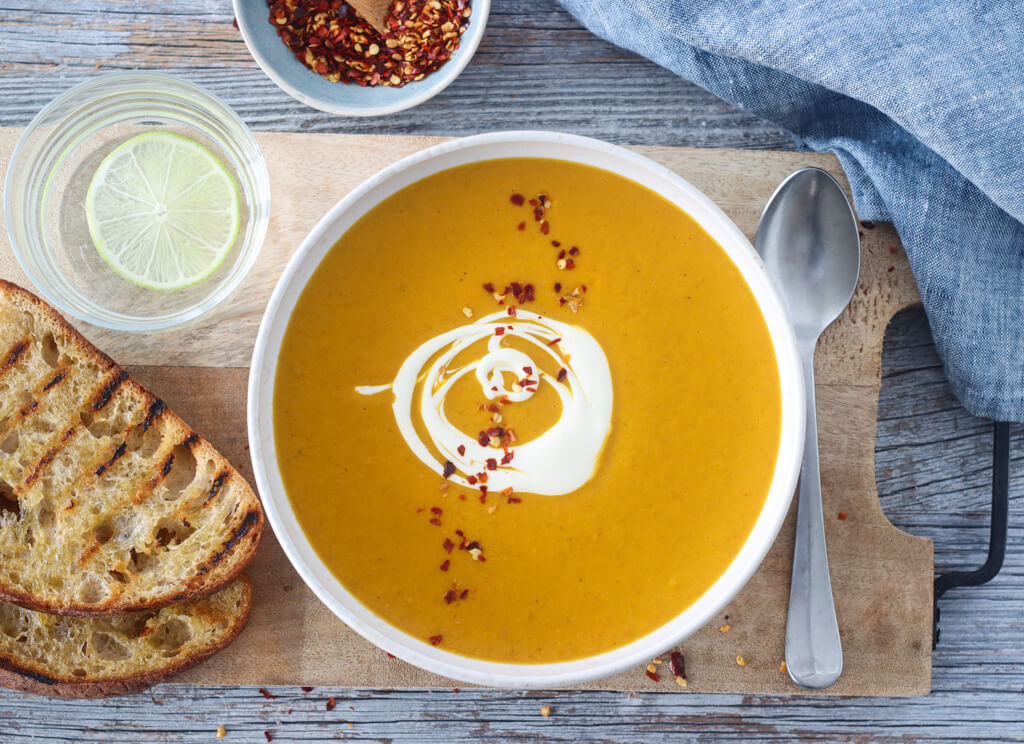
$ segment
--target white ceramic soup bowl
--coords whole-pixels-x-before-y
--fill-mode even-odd
[[[379,172],[337,203],[309,233],[281,276],[262,320],[252,362],[248,393],[248,431],[255,476],[268,518],[289,560],[320,600],[352,629],[383,650],[421,668],[457,680],[494,687],[535,688],[567,686],[602,678],[641,664],[683,640],[711,620],[744,586],[768,552],[786,515],[798,478],[805,426],[804,383],[791,325],[754,249],[736,225],[704,194],[667,168],[628,150],[592,139],[558,133],[525,131],[488,134],[450,141],[412,155]],[[318,265],[342,234],[371,208],[403,188],[434,173],[468,163],[508,157],[534,157],[567,160],[609,170],[654,190],[686,211],[723,247],[750,287],[767,324],[777,360],[781,391],[782,415],[780,447],[767,498],[750,536],[719,579],[693,604],[660,628],[612,651],[572,661],[547,664],[517,664],[486,661],[453,654],[395,628],[364,606],[336,579],[311,546],[293,512],[280,474],[274,436],[273,395],[280,346],[295,304]]]

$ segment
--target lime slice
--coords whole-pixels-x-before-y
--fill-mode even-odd
[[[92,241],[102,257],[117,274],[143,287],[158,290],[181,289],[206,279],[220,266],[235,243],[240,223],[239,197],[234,178],[208,149],[186,137],[164,132],[151,132],[129,139],[105,157],[93,177],[86,196],[86,217]]]

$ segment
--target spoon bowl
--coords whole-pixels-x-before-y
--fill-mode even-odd
[[[831,175],[819,168],[805,168],[795,172],[781,184],[769,201],[757,228],[755,246],[785,302],[798,335],[817,337],[849,304],[857,285],[860,263],[860,246],[856,218],[842,189]]]

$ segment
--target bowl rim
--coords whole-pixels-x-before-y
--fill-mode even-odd
[[[130,333],[159,333],[176,331],[194,325],[224,307],[226,303],[245,282],[260,254],[268,230],[271,211],[271,196],[269,170],[261,148],[252,131],[232,107],[217,95],[204,87],[174,75],[150,70],[123,70],[104,73],[79,82],[57,94],[39,110],[22,132],[12,152],[4,179],[3,216],[9,243],[19,266],[41,295],[64,314],[101,328]],[[20,244],[15,235],[12,204],[16,166],[32,138],[51,114],[73,98],[105,85],[136,82],[140,86],[150,81],[153,85],[178,86],[205,99],[202,104],[203,111],[233,130],[238,145],[250,150],[257,156],[238,165],[251,171],[247,176],[261,193],[255,193],[249,225],[236,236],[239,251],[244,252],[248,246],[253,246],[241,260],[236,281],[220,284],[215,290],[190,307],[148,322],[111,322],[87,310],[81,311],[67,302],[58,292],[52,291],[47,280],[41,281],[25,254],[27,247]],[[237,183],[240,198],[244,195],[245,184]],[[121,90],[116,95],[123,95],[130,91]],[[212,103],[219,111],[209,107],[208,102]],[[45,137],[52,139],[52,132]]]
[[[481,42],[489,16],[491,0],[471,0],[472,14],[469,25],[456,52],[446,63],[422,80],[409,83],[401,89],[419,91],[386,104],[360,106],[333,101],[307,92],[289,82],[254,41],[255,32],[250,23],[250,15],[243,10],[248,0],[233,0],[234,15],[247,49],[262,71],[283,91],[299,102],[324,112],[344,116],[367,117],[388,115],[414,107],[430,99],[450,86],[471,61]],[[300,64],[289,51],[288,60]],[[269,17],[264,22],[269,26]]]
[[[644,664],[704,626],[745,586],[771,547],[786,516],[795,491],[803,448],[805,421],[804,378],[792,325],[758,255],[742,231],[705,195],[673,171],[637,153],[595,139],[545,131],[512,131],[478,135],[444,142],[404,158],[372,176],[335,204],[308,234],[281,274],[261,322],[250,368],[247,403],[248,432],[254,473],[267,516],[289,561],[318,598],[356,633],[385,651],[416,666],[447,678],[488,686],[525,689],[568,686],[593,681]],[[626,173],[631,168],[671,188],[673,196],[653,189],[694,217],[723,247],[754,294],[772,338],[780,379],[782,418],[776,467],[763,508],[738,554],[700,598],[663,626],[623,646],[589,657],[563,662],[536,664],[485,661],[445,651],[392,626],[359,602],[330,572],[308,542],[291,509],[277,463],[273,429],[273,397],[278,351],[295,303],[316,267],[343,232],[372,206],[409,183],[459,164],[503,157],[545,157],[581,162],[589,155],[608,170],[652,188]],[[495,146],[517,152],[479,156]],[[556,150],[560,155],[538,154]]]

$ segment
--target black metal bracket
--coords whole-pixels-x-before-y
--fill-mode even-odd
[[[948,590],[965,586],[977,586],[987,583],[999,573],[1004,561],[1007,540],[1009,488],[1009,424],[1005,422],[994,422],[993,433],[992,506],[990,536],[987,559],[981,567],[973,571],[956,571],[940,575],[935,579],[933,594],[933,649],[937,646],[940,636],[940,613],[938,601]]]

